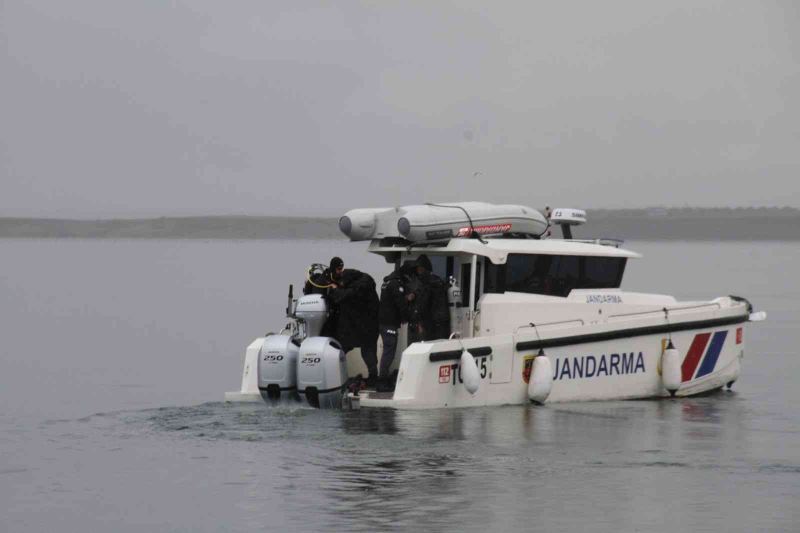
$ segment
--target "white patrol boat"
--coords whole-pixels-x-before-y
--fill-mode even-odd
[[[329,311],[324,297],[316,294],[293,298],[290,290],[287,314],[292,320],[283,333],[256,339],[246,350],[241,390],[225,394],[227,401],[298,399],[317,407],[382,407],[411,409],[598,400],[608,400],[697,395],[732,385],[739,376],[745,351],[745,327],[748,322],[765,320],[766,312],[754,312],[747,299],[726,295],[709,301],[679,301],[668,295],[629,292],[620,288],[627,261],[641,256],[620,247],[621,241],[572,239],[571,227],[585,223],[585,212],[573,209],[555,209],[546,217],[530,207],[471,202],[352,210],[339,219],[340,230],[353,241],[370,241],[368,251],[379,254],[396,267],[424,253],[431,261],[434,273],[449,282],[450,338],[406,345],[406,326],[401,327],[393,368],[398,369],[394,392],[348,391],[348,379],[365,371],[356,349],[345,355],[336,339],[318,336]],[[554,226],[561,226],[564,239],[548,238]]]

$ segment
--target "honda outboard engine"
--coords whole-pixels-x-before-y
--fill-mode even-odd
[[[302,296],[298,299],[295,309],[294,316],[304,327],[303,338],[318,336],[322,330],[328,315],[327,304],[323,295],[319,294],[311,294]]]
[[[311,337],[304,340],[300,347],[297,365],[297,385],[299,394],[313,407],[324,408],[340,408],[347,379],[346,360],[340,344],[335,339],[328,337]]]
[[[297,399],[297,365],[300,342],[288,335],[270,335],[264,339],[258,358],[258,387],[262,397],[269,402],[274,402],[291,399]]]

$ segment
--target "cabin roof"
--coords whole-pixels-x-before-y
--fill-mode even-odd
[[[635,252],[620,248],[591,242],[557,239],[546,239],[542,240],[528,239],[484,238],[485,244],[476,239],[466,238],[452,238],[446,244],[421,246],[412,244],[381,245],[380,240],[373,240],[369,246],[368,251],[373,253],[382,254],[401,252],[416,252],[434,255],[443,255],[472,254],[487,257],[493,264],[505,264],[508,254],[574,255],[583,256],[638,258],[642,256]]]

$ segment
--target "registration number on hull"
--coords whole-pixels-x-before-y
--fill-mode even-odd
[[[454,386],[458,383],[463,383],[461,372],[461,368],[459,362],[447,365],[440,365],[438,375],[440,384],[451,384]],[[475,359],[481,379],[485,379],[488,375],[487,357],[477,357]]]

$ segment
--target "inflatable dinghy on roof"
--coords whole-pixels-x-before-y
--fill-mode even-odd
[[[349,210],[339,221],[339,229],[352,241],[359,241],[390,238],[398,238],[413,242],[443,240],[459,237],[469,237],[475,235],[522,235],[540,237],[547,229],[548,223],[545,217],[538,211],[529,207],[518,205],[497,205],[480,202],[457,203],[413,205],[393,208],[370,208]]]

